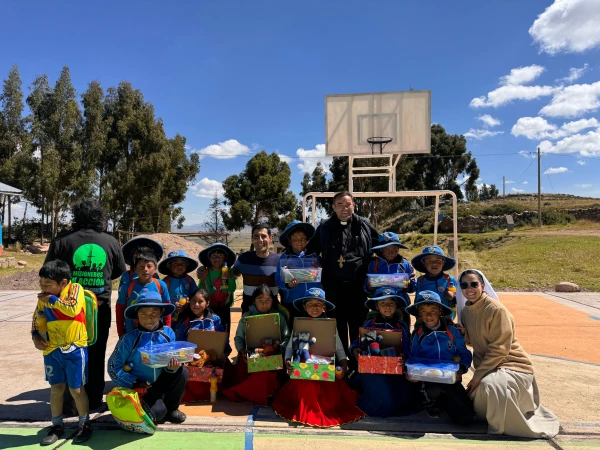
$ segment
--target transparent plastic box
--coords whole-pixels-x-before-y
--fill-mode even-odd
[[[447,384],[454,384],[456,381],[456,373],[460,367],[458,363],[441,361],[422,358],[410,357],[406,362],[407,374],[410,379],[428,382]]]
[[[392,274],[367,274],[367,287],[370,289],[375,289],[380,287],[391,286],[401,288],[405,288],[409,283],[409,274],[401,273],[396,273]]]
[[[147,345],[138,349],[140,354],[142,363],[152,368],[166,367],[172,358],[177,358],[179,363],[192,362],[196,347],[195,344],[188,342],[171,342],[169,343]]]
[[[285,282],[287,283],[291,282],[294,278],[303,283],[308,282],[321,282],[321,278],[322,268],[282,268],[283,277]]]

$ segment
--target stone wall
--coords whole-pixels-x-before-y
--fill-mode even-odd
[[[507,229],[507,222],[505,214],[500,216],[467,216],[458,218],[458,233],[476,233],[490,230]],[[578,220],[587,220],[600,222],[600,208],[588,208],[582,209],[563,210],[559,212],[570,214]],[[515,226],[520,226],[532,223],[537,217],[537,211],[525,211],[521,213],[512,214]],[[439,226],[440,232],[452,232],[452,219],[449,217],[444,217]]]

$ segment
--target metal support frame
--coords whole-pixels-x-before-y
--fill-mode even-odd
[[[354,178],[378,177],[387,177],[389,181],[388,191],[393,193],[396,192],[396,167],[401,156],[402,155],[399,154],[395,155],[361,155],[349,156],[348,178],[349,180],[349,192],[354,194],[353,181]],[[355,159],[359,159],[360,158],[383,158],[388,159],[390,165],[378,167],[353,167]],[[376,173],[354,173],[357,172],[376,171],[375,170],[379,171]],[[394,162],[394,156],[396,157]]]
[[[354,197],[361,198],[368,198],[372,197],[377,198],[414,197],[435,197],[434,240],[433,245],[437,245],[438,229],[439,203],[439,197],[442,195],[450,195],[452,198],[453,224],[453,238],[454,256],[456,263],[454,270],[455,277],[458,278],[458,236],[457,229],[457,196],[453,191],[447,190],[432,190],[430,191],[412,191],[390,192],[354,192],[350,191]],[[306,203],[308,198],[312,197],[312,225],[315,226],[316,210],[316,198],[333,198],[336,192],[309,192],[303,197],[302,206],[303,221],[306,222]],[[351,164],[353,156],[348,163]]]

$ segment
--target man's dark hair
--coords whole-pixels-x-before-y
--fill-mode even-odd
[[[339,197],[348,196],[354,201],[354,197],[353,196],[350,192],[346,191],[342,191],[335,194],[333,198],[332,203],[336,203],[335,202]]]
[[[106,230],[107,226],[107,218],[102,206],[98,200],[91,198],[85,198],[75,203],[72,207],[72,216],[73,214],[72,224],[73,230],[87,229],[91,229],[98,232],[102,232]]]
[[[267,230],[268,236],[271,236],[271,231],[269,227],[266,223],[258,223],[253,226],[251,230],[251,236],[253,236],[254,232],[254,231],[258,230],[265,229]]]
[[[137,250],[138,254],[137,256],[134,260],[134,264],[133,266],[134,270],[140,260],[149,261],[153,262],[157,265],[157,258],[153,251],[148,247],[141,247]]]
[[[50,279],[60,284],[64,279],[71,281],[71,273],[70,266],[65,262],[61,260],[54,260],[49,262],[44,263],[39,272],[39,277]]]

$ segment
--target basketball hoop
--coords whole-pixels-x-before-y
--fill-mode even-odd
[[[382,154],[383,150],[387,144],[393,141],[393,137],[371,137],[367,138],[367,140],[371,148],[372,152],[373,155],[375,151],[374,149],[374,145],[379,145],[380,154]]]

